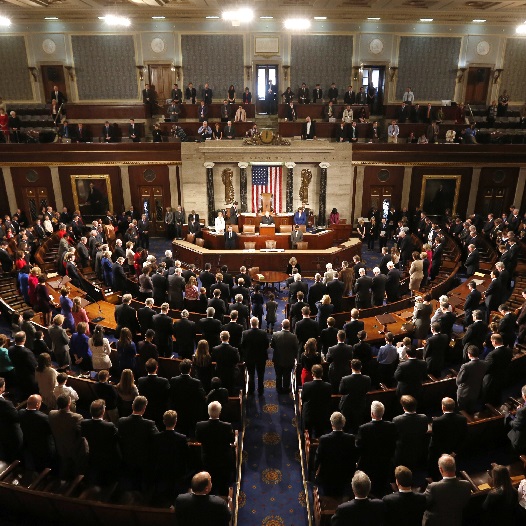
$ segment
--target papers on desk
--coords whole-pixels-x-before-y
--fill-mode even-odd
[[[481,277],[483,278],[487,276],[486,275],[482,273],[478,272],[476,272],[472,275],[474,276]]]
[[[275,248],[273,249],[267,248],[263,249],[260,249],[261,252],[284,252],[284,249],[280,248]]]
[[[484,280],[477,279],[473,279],[473,280],[477,286],[483,285],[484,284]]]
[[[242,252],[247,253],[252,253],[256,251],[255,249],[243,249]]]
[[[257,273],[259,274],[256,274],[256,277],[258,281],[263,281],[265,278],[265,276],[261,274]]]

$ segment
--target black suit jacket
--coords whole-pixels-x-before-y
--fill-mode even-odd
[[[334,390],[337,390],[343,377],[350,374],[350,362],[352,358],[352,348],[350,345],[343,343],[339,343],[329,348],[326,359],[329,364],[329,378]]]
[[[326,284],[327,294],[331,297],[331,302],[334,306],[334,313],[341,312],[342,310],[342,299],[345,286],[344,282],[338,279],[333,279]]]
[[[36,470],[39,471],[47,467],[51,467],[55,451],[55,444],[49,423],[48,416],[40,411],[33,410],[21,409],[19,413],[20,426],[23,434],[23,442],[24,450],[29,453],[32,458]]]
[[[238,349],[227,343],[223,342],[219,345],[213,347],[211,352],[212,360],[216,362],[217,374],[222,381],[224,387],[230,390],[233,388],[235,373],[236,373],[237,365],[240,361],[240,355]]]
[[[329,422],[330,414],[330,406],[332,391],[331,384],[320,380],[313,380],[304,384],[302,390],[302,401],[303,407],[302,412],[303,420],[305,427],[327,427]]]
[[[501,303],[502,293],[502,288],[501,284],[498,279],[493,279],[486,290],[485,295],[485,305],[489,311],[497,311]]]
[[[466,297],[463,309],[464,311],[469,310],[471,313],[473,310],[477,310],[481,302],[482,294],[476,289],[470,292]]]
[[[216,283],[210,287],[210,294],[213,295],[213,291],[218,288],[221,292],[220,297],[225,303],[226,306],[229,303],[230,299],[230,289],[229,285],[223,282],[218,282]]]
[[[89,448],[89,463],[91,467],[97,470],[116,470],[119,468],[122,458],[118,437],[118,431],[116,427],[113,423],[102,420],[85,419],[81,423],[81,435],[86,438]]]
[[[467,360],[467,345],[476,345],[481,352],[486,338],[489,330],[487,324],[484,322],[479,320],[468,326],[468,327],[462,340],[462,344],[464,347],[464,359]]]
[[[424,358],[427,363],[429,373],[439,377],[444,366],[445,357],[449,343],[449,339],[447,335],[442,333],[431,336],[426,342],[424,349]]]
[[[115,262],[112,267],[113,285],[113,289],[117,291],[126,292],[127,288],[127,279],[123,268],[120,264]]]
[[[208,296],[210,297],[211,293],[210,289],[212,285],[216,282],[216,279],[214,274],[208,271],[204,271],[200,273],[199,277],[202,287],[205,287],[207,291]]]
[[[197,331],[196,323],[186,318],[182,318],[173,324],[173,332],[176,337],[175,348],[180,358],[190,358],[193,356],[195,344],[195,338]]]
[[[148,329],[153,329],[153,322],[152,320],[154,315],[156,315],[156,311],[148,307],[141,307],[137,312],[138,322],[140,326],[142,334],[144,335]]]
[[[430,445],[430,450],[434,452],[438,456],[444,453],[450,454],[453,452],[457,453],[462,448],[467,432],[467,419],[462,415],[454,413],[445,413],[439,417],[433,419],[432,426],[432,433]]]
[[[466,273],[468,277],[473,275],[476,271],[477,273],[479,269],[479,255],[478,250],[475,249],[474,251],[469,254],[465,261]]]
[[[378,421],[374,420],[364,424],[359,427],[356,437],[356,445],[359,451],[360,457],[358,467],[369,474],[369,470],[373,473],[380,471],[390,470],[391,461],[394,454],[398,434],[396,426],[391,422],[382,420]]]
[[[173,319],[166,314],[160,313],[154,315],[152,318],[152,326],[155,333],[155,342],[160,351],[166,349],[171,356],[172,345],[173,325]]]
[[[38,391],[35,378],[35,372],[37,365],[37,361],[33,353],[26,347],[13,345],[9,348],[8,353],[10,359],[15,369],[15,376],[20,387],[23,392],[22,396],[29,395]]]
[[[175,479],[180,479],[185,476],[187,467],[189,453],[187,440],[185,436],[180,433],[169,430],[165,430],[155,436],[153,440],[154,458],[154,462],[156,477],[164,481],[169,481]]]
[[[148,403],[144,417],[148,419],[154,420],[159,427],[162,423],[162,417],[167,407],[170,384],[167,379],[153,374],[138,379],[137,383],[137,387],[141,396],[146,396]]]
[[[398,397],[405,395],[410,395],[420,401],[422,397],[422,383],[427,379],[427,364],[424,360],[416,359],[408,359],[408,360],[399,364],[394,374],[394,378],[397,380],[397,393]]]
[[[186,493],[178,496],[175,502],[175,513],[178,526],[189,526],[213,524],[216,526],[228,526],[230,523],[231,513],[226,503],[222,498],[212,495],[197,495],[190,493]]]
[[[399,292],[400,285],[400,281],[401,275],[398,269],[394,268],[388,271],[387,278],[386,286],[385,288],[388,302],[393,302],[398,300],[400,295],[400,290]]]
[[[248,326],[249,315],[250,316],[248,307],[245,304],[237,302],[229,305],[229,312],[236,310],[238,313],[238,323],[246,330]],[[236,294],[242,294],[241,290],[237,290]],[[242,289],[239,287],[234,287],[234,289]],[[248,290],[243,287],[244,290]],[[248,302],[248,296],[247,299]],[[240,339],[239,342],[240,344]]]
[[[394,418],[393,422],[396,426],[398,434],[396,445],[394,461],[396,466],[403,465],[413,469],[419,465],[419,461],[423,460],[423,455],[424,447],[426,443],[425,438],[428,427],[428,420],[426,415],[414,413],[405,413]]]
[[[388,525],[393,526],[421,526],[424,512],[426,508],[426,499],[425,494],[412,492],[395,492],[382,498],[385,509],[385,514],[389,519]]]
[[[305,299],[308,295],[308,284],[304,282],[300,281],[294,281],[289,288],[289,303],[292,304],[297,301],[297,292],[303,291]]]
[[[237,245],[237,233],[233,231],[231,233],[227,231],[224,234],[225,244],[225,248],[228,249],[235,249]]]
[[[209,419],[209,420],[196,423],[196,440],[202,443],[202,458],[205,468],[210,467],[217,468],[230,466],[232,461],[232,450],[231,445],[234,441],[234,432],[231,424],[217,419]]]
[[[371,377],[361,374],[351,374],[342,378],[339,387],[339,393],[343,395],[339,405],[340,410],[344,415],[352,428],[356,428],[363,423],[366,415],[367,407],[367,402],[366,397],[367,393],[371,388]]]
[[[222,324],[218,319],[212,318],[206,317],[208,318],[202,318],[198,320],[197,327],[197,331],[202,334],[203,338],[208,341],[209,347],[213,347],[220,344],[220,335]]]
[[[0,396],[0,451],[2,454],[2,459],[10,462],[18,458],[22,445],[23,437],[19,419],[19,415],[12,402]]]
[[[310,131],[308,135],[307,132],[307,122],[303,123],[302,128],[302,139],[312,139],[316,137],[316,123],[311,121]]]
[[[360,320],[351,320],[343,326],[343,330],[345,331],[346,335],[346,343],[350,345],[356,344],[359,340],[357,336],[358,332],[364,330],[364,322]]]
[[[319,324],[315,320],[308,318],[303,318],[296,323],[294,331],[298,339],[299,343],[299,353],[303,352],[303,349],[305,344],[309,338],[318,338],[319,334]]]
[[[256,329],[252,328],[243,332],[241,344],[240,348],[243,359],[247,364],[260,364],[266,362],[268,355],[268,351],[269,343],[266,332],[261,329]]]
[[[205,397],[205,393],[201,381],[188,375],[181,375],[171,378],[170,383],[170,408],[175,410],[178,415],[178,419],[177,428],[186,433],[184,434],[193,434],[195,429],[195,423],[203,416],[205,409],[204,405]]]
[[[367,498],[358,500],[354,499],[339,505],[331,520],[331,526],[347,526],[352,525],[369,526],[384,525],[384,503],[380,500]]]
[[[504,345],[509,347],[513,347],[516,337],[516,316],[512,313],[508,313],[500,319],[498,328],[498,332],[502,335]]]
[[[228,342],[237,349],[239,349],[241,342],[244,327],[239,323],[232,321],[222,326],[221,330],[229,332],[230,337]]]
[[[116,333],[115,331],[116,337],[119,337],[121,328],[126,327],[132,332],[132,335],[136,334],[139,330],[139,325],[137,319],[137,313],[135,309],[131,306],[127,304],[121,304],[115,308],[115,320],[117,324]]]
[[[133,414],[126,417],[121,417],[118,422],[118,429],[122,454],[124,462],[131,467],[145,469],[150,463],[152,456],[152,450],[153,438],[158,432],[155,422],[145,419],[142,416]]]

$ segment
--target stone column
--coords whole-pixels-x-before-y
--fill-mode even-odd
[[[59,170],[57,166],[51,166],[50,169],[52,181],[53,189],[55,196],[55,202],[57,210],[62,210],[63,206],[63,200],[62,193],[60,185]]]
[[[474,213],[475,209],[476,199],[480,180],[481,168],[473,168],[471,184],[466,214],[468,216]],[[459,204],[461,203],[457,203],[457,211]]]
[[[294,172],[295,162],[286,162],[285,165],[287,169],[286,188],[286,212],[290,213],[293,212],[293,190],[294,176]]]
[[[124,205],[126,210],[128,210],[132,203],[131,194],[129,174],[128,165],[121,165],[120,168],[121,181],[123,197]]]
[[[208,224],[213,226],[215,217],[215,206],[214,187],[213,172],[214,162],[205,162],[204,166],[206,169],[206,177],[207,197],[208,219]]]
[[[405,208],[409,208],[409,201],[411,184],[412,166],[404,166],[403,184],[401,202],[401,209]]]
[[[363,192],[364,174],[364,170],[365,172],[364,166],[357,166],[356,187],[354,206],[354,212],[355,218],[362,217],[362,212],[363,214],[362,208]]]
[[[521,205],[524,193],[526,180],[526,167],[520,167],[519,174],[514,198],[513,203],[520,209]]]
[[[327,171],[331,164],[322,161],[319,165],[321,169],[320,180],[319,206],[319,212],[318,225],[326,225],[327,221],[326,212],[327,183]]]
[[[240,192],[239,196],[240,202],[240,212],[247,212],[247,173],[248,163],[244,162],[239,162],[238,166],[240,170]]]
[[[13,211],[18,208],[17,204],[12,175],[10,167],[2,167],[2,171],[4,178],[8,202],[9,209]],[[26,212],[29,218],[29,211]],[[20,203],[20,207],[22,207],[22,203]]]
[[[183,205],[183,203],[178,203],[178,197],[177,174],[177,165],[168,165],[169,174],[170,196],[171,194],[170,205],[172,209],[176,209],[179,204]],[[183,201],[183,196],[182,194],[181,201]]]

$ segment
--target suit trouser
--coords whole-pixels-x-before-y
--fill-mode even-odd
[[[256,363],[254,362],[247,363],[247,369],[249,377],[249,383],[248,392],[254,392],[255,388],[255,374],[257,371],[258,381],[258,392],[263,392],[264,388],[263,381],[264,381],[265,365],[265,361]]]
[[[292,367],[286,367],[275,365],[276,383],[276,389],[279,391],[289,391],[291,383],[291,379]]]

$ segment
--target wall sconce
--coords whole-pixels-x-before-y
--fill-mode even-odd
[[[283,70],[283,72],[284,80],[288,80],[289,76],[289,72],[290,66],[284,66],[286,65],[282,66]]]
[[[174,72],[176,71],[175,65],[174,61],[172,61],[171,66],[171,71]]]
[[[182,74],[181,69],[182,71],[182,67],[177,65],[174,65],[174,68],[176,80],[177,83],[181,78]]]
[[[29,72],[30,72],[33,77],[33,78],[36,83],[38,80],[38,71],[36,67],[28,67]]]
[[[389,69],[389,74],[390,80],[392,83],[396,75],[398,68],[399,67],[394,66],[390,66]]]
[[[67,71],[69,75],[70,80],[73,81],[75,80],[75,73],[74,68],[75,67],[66,65],[64,67]]]
[[[465,71],[468,69],[466,68],[458,68],[457,72],[456,81],[459,85],[463,80]]]
[[[246,78],[249,82],[250,81],[252,66],[245,66],[245,72]]]
[[[142,81],[144,80],[144,71],[145,67],[142,65],[137,65],[136,67],[138,71],[139,75],[139,80]]]
[[[493,80],[493,81],[495,85],[498,81],[503,71],[503,69],[495,69],[494,71]]]

